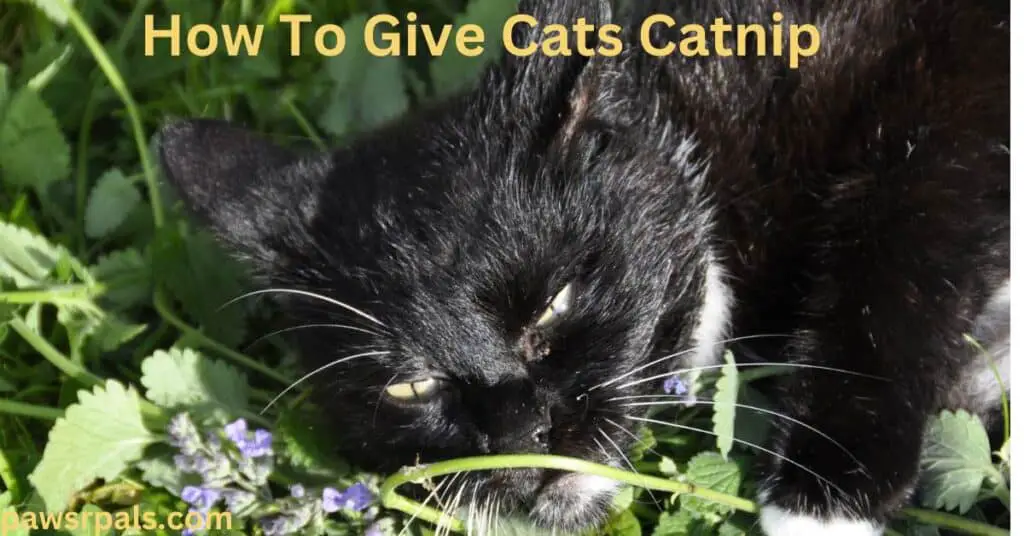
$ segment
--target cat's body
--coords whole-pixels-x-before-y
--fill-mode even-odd
[[[271,288],[316,293],[346,305],[281,291],[286,307],[303,324],[344,324],[350,327],[305,331],[299,339],[311,370],[353,355],[319,373],[322,401],[338,423],[338,446],[358,463],[383,468],[483,452],[550,452],[619,464],[642,408],[626,408],[612,398],[661,392],[661,379],[630,383],[679,369],[716,363],[727,337],[749,337],[744,348],[761,359],[842,369],[856,374],[802,368],[780,380],[775,396],[783,412],[819,431],[780,422],[770,447],[784,458],[767,458],[761,483],[762,525],[770,536],[814,534],[874,535],[913,490],[924,423],[942,406],[988,411],[998,397],[990,371],[963,335],[973,333],[1004,362],[1008,352],[1009,216],[1008,28],[982,3],[932,0],[850,0],[833,2],[653,2],[635,9],[639,17],[657,11],[709,26],[714,18],[768,24],[773,10],[820,28],[822,49],[794,71],[772,58],[653,58],[630,44],[618,58],[507,58],[485,76],[479,88],[329,154],[297,157],[250,134],[215,122],[176,123],[163,132],[164,165],[191,208],[250,262]],[[464,496],[551,528],[578,529],[599,523],[616,486],[598,478],[522,470],[472,476]],[[610,16],[596,1],[549,0],[522,7],[545,21],[569,25],[580,15],[597,22]]]

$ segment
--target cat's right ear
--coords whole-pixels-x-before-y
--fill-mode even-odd
[[[296,169],[298,155],[249,130],[219,120],[195,119],[171,122],[158,133],[159,154],[164,175],[179,195],[187,210],[237,253],[257,262],[256,269],[262,271],[270,268],[259,263],[272,263],[275,255],[268,244],[268,237],[293,224],[301,215],[297,207],[308,206],[307,199],[312,195],[311,186]]]

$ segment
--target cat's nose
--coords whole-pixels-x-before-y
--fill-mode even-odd
[[[488,450],[492,453],[545,453],[549,451],[553,424],[550,397],[528,384],[505,385],[492,389],[476,409],[481,427],[487,437]]]
[[[546,411],[536,411],[532,417],[521,413],[513,415],[505,414],[508,421],[502,426],[495,427],[490,442],[493,450],[497,453],[548,453],[550,445],[551,420]]]
[[[534,442],[546,449],[549,447],[550,428],[551,430],[550,424],[546,424],[537,427],[533,432],[533,438]]]

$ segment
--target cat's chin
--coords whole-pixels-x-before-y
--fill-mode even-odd
[[[572,536],[598,527],[607,519],[612,501],[621,484],[613,480],[585,474],[563,474],[551,480],[539,489],[530,506],[505,512],[494,517],[485,504],[483,509],[471,513],[466,509],[461,510],[461,516],[467,520],[467,531],[470,536],[522,536],[543,535]]]
[[[529,514],[530,522],[545,530],[572,534],[595,528],[606,519],[614,496],[621,486],[619,482],[598,476],[582,474],[565,474],[556,478],[541,489]]]

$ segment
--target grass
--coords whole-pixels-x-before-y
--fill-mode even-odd
[[[252,500],[236,508],[237,527],[215,533],[260,534],[266,521],[307,516],[305,528],[314,533],[345,534],[365,531],[431,533],[445,513],[399,494],[415,484],[451,485],[456,474],[491,467],[549,467],[598,474],[630,483],[602,534],[755,534],[756,519],[748,468],[766,429],[764,414],[736,410],[746,405],[769,408],[753,381],[765,370],[738,372],[734,366],[705,375],[694,384],[716,392],[714,403],[661,413],[678,426],[711,430],[724,440],[667,426],[645,427],[627,456],[640,474],[553,456],[508,456],[447,461],[391,475],[367,474],[335,457],[305,391],[288,395],[265,416],[256,414],[300,373],[292,349],[278,336],[261,340],[280,320],[250,300],[221,307],[252,288],[240,269],[205,234],[187,222],[163,185],[152,158],[153,133],[171,117],[206,116],[240,121],[279,139],[323,146],[337,143],[457,89],[475,76],[487,58],[371,58],[357,47],[331,59],[314,54],[292,57],[276,16],[292,11],[357,29],[371,13],[415,11],[428,25],[465,19],[495,29],[514,6],[507,0],[255,1],[149,0],[69,3],[65,0],[35,0],[0,4],[0,484],[0,515],[55,510],[125,512],[137,506],[164,519],[190,508],[181,497],[208,477],[174,466],[176,417],[187,411],[202,432],[217,432],[239,417],[272,431],[274,456],[248,457],[245,450],[194,441],[231,464],[221,483],[252,491]],[[1008,455],[992,459],[992,447],[975,416],[947,413],[935,419],[925,456],[938,468],[926,473],[923,506],[906,510],[890,529],[891,534],[934,534],[935,527],[953,527],[970,534],[1008,534]],[[181,14],[183,24],[268,24],[260,56],[171,57],[166,43],[158,43],[153,57],[142,54],[146,15],[164,28],[171,14]],[[377,497],[362,511],[325,512],[322,489],[356,492],[363,485]],[[287,492],[297,483],[315,491],[296,498]],[[303,35],[303,48],[312,50],[312,31]],[[146,533],[176,533],[155,527]]]

